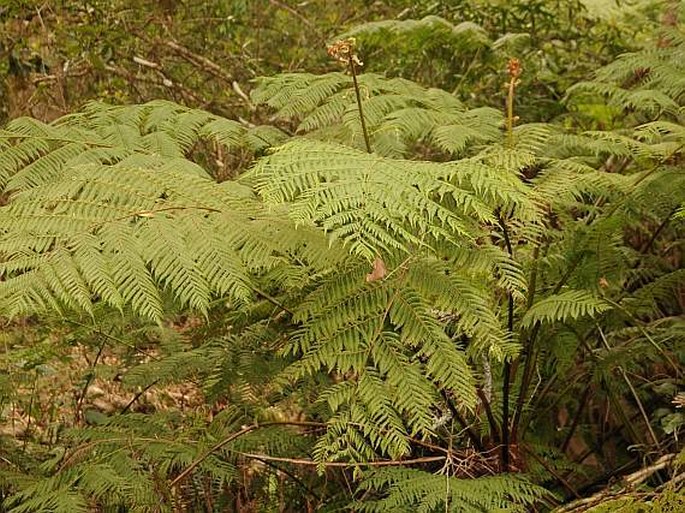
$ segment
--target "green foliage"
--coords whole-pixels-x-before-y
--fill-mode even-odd
[[[361,72],[357,87],[346,73],[286,73],[260,79],[249,101],[255,124],[164,101],[117,107],[98,102],[47,124],[27,117],[13,120],[0,132],[0,313],[9,325],[0,383],[0,416],[27,421],[21,440],[0,435],[0,508],[9,511],[301,511],[352,508],[363,511],[452,511],[543,510],[608,480],[601,472],[624,468],[679,449],[683,426],[675,422],[684,361],[682,211],[685,198],[681,68],[682,40],[673,26],[667,44],[622,57],[568,93],[570,107],[601,101],[600,113],[626,111],[615,131],[601,129],[602,119],[575,118],[593,130],[568,123],[520,122],[515,116],[531,84],[508,77],[509,113],[459,100],[455,94],[405,79]],[[482,28],[430,18],[381,22],[352,29],[368,49],[395,36],[424,48],[428,31],[436,32],[435,53],[444,43],[500,60],[519,38],[511,34],[491,44]],[[37,420],[46,382],[77,361],[78,350],[88,363],[64,394],[75,397],[49,420]],[[123,391],[126,399],[104,409],[92,399],[94,383]],[[529,23],[544,18],[548,4],[536,1]],[[360,110],[370,134],[371,152],[365,150]],[[544,38],[537,25],[530,39]],[[650,70],[631,83],[637,69]]]
[[[3,191],[17,192],[51,182],[62,170],[87,165],[154,169],[162,168],[207,178],[212,165],[205,161],[194,162],[193,158],[203,158],[197,153],[200,148],[221,146],[226,152],[244,148],[256,152],[284,140],[284,135],[272,127],[246,128],[240,124],[202,111],[185,108],[169,102],[156,101],[136,107],[114,107],[93,103],[84,112],[68,116],[48,125],[28,118],[19,118],[9,123],[0,136],[4,158],[0,172],[0,183]]]
[[[556,295],[550,296],[532,305],[522,320],[523,326],[530,326],[537,322],[551,322],[560,321],[564,322],[577,319],[582,316],[598,314],[611,308],[611,306],[599,298],[593,296],[584,291],[569,291]]]
[[[610,106],[637,112],[651,117],[662,114],[678,117],[685,98],[685,82],[683,78],[683,61],[685,49],[685,35],[676,28],[664,32],[662,36],[661,47],[656,49],[648,49],[623,55],[609,65],[601,69],[597,74],[596,80],[578,84],[571,90],[599,94],[607,98]]]
[[[363,23],[345,32],[343,36],[352,35],[359,40],[364,54],[374,57],[366,59],[370,71],[407,78],[456,93],[467,103],[479,106],[489,105],[499,109],[504,102],[503,73],[508,59],[515,56],[522,61],[524,73],[521,78],[518,113],[523,119],[548,120],[565,113],[561,100],[568,88],[623,52],[634,50],[646,27],[654,26],[653,15],[646,17],[638,8],[622,4],[617,10],[614,1],[600,7],[597,1],[570,0],[562,3],[545,0],[516,0],[504,2],[499,0],[453,0],[451,1],[419,1],[400,13],[396,19]]]
[[[468,146],[498,139],[501,114],[490,108],[468,109],[455,97],[442,90],[424,88],[413,82],[402,79],[387,79],[375,74],[364,74],[358,79],[363,96],[362,103],[366,122],[370,132],[372,147],[379,154],[395,157],[406,156],[416,142],[425,142],[447,153],[462,154]],[[288,74],[262,79],[253,93],[253,101],[277,109],[279,118],[297,120],[297,132],[328,140],[343,141],[352,146],[362,148],[363,141],[351,79],[341,73],[330,73],[325,75]]]
[[[519,477],[506,475],[483,478],[477,480],[459,479],[446,475],[434,475],[414,470],[389,469],[374,472],[363,481],[361,486],[362,490],[383,490],[385,497],[377,501],[362,503],[359,511],[378,512],[400,512],[419,511],[423,513],[449,511],[457,512],[504,511],[524,511],[546,494],[544,489],[532,485]]]

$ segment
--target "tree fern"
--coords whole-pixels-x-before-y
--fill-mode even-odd
[[[463,154],[468,143],[484,143],[497,137],[501,116],[496,110],[484,108],[468,110],[455,96],[436,89],[426,89],[411,81],[400,79],[387,79],[375,74],[364,74],[359,77],[359,85],[363,94],[362,101],[367,124],[371,133],[371,141],[373,149],[383,155],[396,157],[405,155],[412,143],[424,140],[442,150],[455,154]],[[253,95],[253,100],[276,109],[279,117],[298,120],[297,131],[328,139],[327,133],[356,147],[362,147],[362,138],[351,80],[342,73],[332,73],[321,76],[306,74],[288,74],[261,80]]]
[[[664,29],[661,46],[654,48],[646,48],[640,51],[622,55],[612,63],[598,71],[596,80],[579,83],[571,89],[571,93],[587,92],[607,97],[610,105],[625,109],[633,109],[653,117],[663,113],[671,117],[679,117],[682,113],[681,108],[685,99],[685,82],[683,78],[683,68],[685,41],[681,28],[676,27]]]
[[[303,324],[291,350],[302,354],[301,359],[287,370],[289,379],[302,377],[322,369],[334,370],[347,378],[343,383],[335,384],[321,395],[334,413],[333,426],[335,434],[344,432],[351,421],[359,431],[381,445],[376,448],[397,455],[407,452],[408,447],[403,435],[406,422],[409,433],[428,434],[432,425],[431,406],[437,399],[439,390],[451,390],[464,408],[471,408],[475,402],[472,377],[464,354],[454,346],[434,317],[428,297],[413,287],[404,276],[406,272],[399,268],[395,277],[380,284],[367,284],[364,279],[365,267],[356,266],[348,273],[332,278],[306,298],[296,316]]]
[[[153,170],[145,171],[132,169],[91,166],[71,169],[62,179],[17,195],[2,212],[4,229],[1,246],[4,253],[2,294],[8,313],[24,312],[35,306],[59,302],[88,309],[94,293],[113,307],[121,308],[124,303],[131,304],[135,310],[149,317],[159,317],[162,309],[155,281],[176,291],[180,301],[204,309],[209,301],[210,289],[203,273],[215,279],[222,275],[225,280],[220,289],[245,300],[250,295],[245,267],[237,254],[227,251],[228,247],[246,243],[236,231],[231,235],[232,245],[208,231],[202,239],[201,253],[186,253],[189,242],[198,241],[196,220],[231,207],[231,216],[236,215],[245,195],[239,187],[215,187],[209,180],[177,173],[165,173],[166,182]],[[170,253],[168,247],[149,243],[165,239],[177,249]],[[193,196],[204,191],[215,198]],[[185,226],[186,235],[181,237],[178,228]],[[223,263],[220,269],[215,266],[219,257]],[[151,262],[157,270],[147,268]]]
[[[114,107],[93,103],[82,112],[62,118],[49,125],[23,118],[10,122],[0,134],[6,146],[3,150],[3,162],[0,166],[0,184],[3,190],[20,190],[47,183],[61,171],[77,165],[96,164],[107,166],[119,165],[131,168],[141,167],[154,168],[167,166],[182,172],[206,176],[208,172],[186,157],[191,157],[194,147],[203,142],[218,143],[228,150],[244,147],[257,151],[283,140],[283,134],[273,127],[248,129],[238,123],[202,111],[185,108],[170,102],[156,101],[144,105],[128,107]]]
[[[281,75],[260,81],[252,99],[275,109],[279,126],[295,128],[293,139],[276,127],[255,127],[162,101],[129,108],[90,104],[83,112],[46,124],[20,118],[0,133],[0,182],[7,203],[0,207],[0,314],[11,317],[53,312],[80,328],[74,340],[113,339],[141,324],[145,328],[125,339],[136,351],[126,354],[121,387],[136,395],[120,415],[95,415],[59,441],[55,455],[40,468],[2,470],[8,505],[18,511],[80,511],[92,506],[142,511],[198,508],[203,499],[228,496],[247,479],[270,497],[276,476],[306,489],[305,477],[325,486],[310,469],[326,474],[349,465],[359,483],[361,511],[490,511],[507,508],[531,509],[546,493],[522,478],[506,474],[533,468],[541,447],[559,446],[563,454],[574,436],[584,432],[590,394],[612,406],[611,415],[624,417],[616,432],[634,447],[659,449],[632,432],[631,413],[654,432],[644,408],[649,387],[632,385],[631,377],[657,361],[669,387],[679,375],[677,345],[684,340],[677,292],[683,281],[675,250],[681,237],[678,213],[684,201],[681,173],[682,133],[673,55],[680,47],[676,40],[661,52],[639,54],[655,61],[655,104],[641,87],[608,94],[616,103],[650,115],[612,132],[515,120],[516,76],[510,69],[507,119],[490,108],[469,109],[452,94],[403,79],[360,74],[361,110],[350,78],[342,73]],[[143,414],[130,411],[147,388],[189,382],[208,399],[204,409]],[[382,33],[444,27],[455,37],[482,33],[470,25],[457,30],[431,18],[418,22],[391,22],[365,28]],[[231,152],[243,152],[256,162],[236,180],[223,181]],[[627,77],[610,67],[586,90],[602,93]],[[149,335],[155,326],[180,332],[167,346]],[[562,410],[576,412],[570,424],[554,425]],[[188,326],[177,325],[173,314],[192,316]],[[359,110],[372,135],[367,149]],[[551,476],[546,482],[569,487],[563,476]],[[138,350],[148,341],[154,348],[142,357]],[[97,322],[106,315],[112,333]],[[558,468],[578,468],[561,460]]]
[[[299,141],[287,144],[260,162],[249,177],[254,176],[256,188],[267,202],[278,204],[287,201],[291,204],[290,215],[298,223],[320,226],[334,238],[349,244],[352,251],[371,260],[380,249],[409,251],[411,247],[425,246],[437,238],[451,240],[457,245],[459,237],[468,239],[468,226],[471,222],[470,215],[480,219],[489,215],[487,208],[469,193],[450,184],[444,178],[450,171],[450,167],[429,163],[419,163],[379,158],[337,145]],[[463,213],[453,211],[440,204],[440,198],[448,195],[463,208]]]

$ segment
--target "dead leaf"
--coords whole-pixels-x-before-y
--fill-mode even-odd
[[[384,261],[379,257],[375,257],[373,264],[373,271],[366,275],[366,282],[372,282],[377,281],[383,279],[388,273],[387,268]]]

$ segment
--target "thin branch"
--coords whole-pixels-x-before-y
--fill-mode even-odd
[[[192,51],[186,47],[173,40],[162,41],[162,44],[169,48],[190,63],[201,69],[230,84],[235,80],[221,67],[209,59]]]
[[[460,413],[445,390],[441,390],[441,394],[447,405],[452,415],[463,428],[476,449],[480,452],[484,452],[484,447],[479,437],[469,424],[466,421]]]
[[[655,434],[641,400],[639,398],[636,391],[622,366],[618,366],[619,371],[631,392],[641,414],[650,436],[656,448],[660,451],[661,447],[658,439]],[[607,350],[611,352],[611,348],[603,331],[598,324],[597,328],[603,343]]]
[[[126,79],[131,87],[135,87],[134,83],[139,82],[152,84],[158,87],[164,87],[172,90],[177,89],[186,102],[188,98],[200,106],[205,106],[209,104],[207,100],[200,97],[192,90],[182,85],[179,81],[173,80],[166,75],[161,65],[135,57],[132,59],[139,65],[150,68],[158,75],[160,79],[155,80],[147,76],[140,76],[130,72],[125,69],[109,65],[105,66],[106,70]]]
[[[261,296],[269,302],[287,313],[291,315],[295,315],[293,311],[271,296],[257,287],[250,285],[250,287],[253,291]]]
[[[119,415],[123,415],[127,413],[127,412],[140,398],[145,393],[157,384],[158,384],[161,378],[157,378],[137,393],[134,396],[125,406],[119,413]]]
[[[313,460],[270,456],[257,454],[234,451],[237,454],[247,458],[277,462],[289,463],[304,466],[317,466],[342,468],[371,467],[404,466],[408,465],[441,461],[445,461],[447,456],[437,456],[423,457],[405,460],[388,460],[365,462],[318,462]]]
[[[524,448],[525,452],[540,464],[548,472],[554,477],[575,497],[579,499],[582,497],[575,488],[562,476],[545,461],[544,458],[539,457],[535,452],[527,448]]]
[[[273,462],[262,457],[255,457],[255,459],[272,468],[278,472],[281,472],[287,476],[300,486],[304,490],[315,499],[320,502],[322,498],[297,476],[292,472],[286,468],[277,465]]]
[[[446,460],[450,455],[418,458],[409,460],[389,460],[373,462],[356,463],[334,462],[322,463],[311,460],[274,457],[265,455],[232,451],[245,457],[267,461],[289,463],[311,466],[338,467],[349,468],[363,466],[397,466]],[[216,452],[231,442],[257,429],[274,426],[285,425],[304,427],[322,427],[326,425],[320,422],[273,421],[260,424],[255,424],[245,427],[239,431],[230,435],[213,446],[196,459],[170,483],[169,487],[173,488],[184,480],[205,460],[212,454]],[[438,449],[444,452],[448,451],[433,445],[410,438],[412,441],[433,449]]]
[[[283,3],[277,0],[269,0],[270,4],[278,8],[285,10],[293,16],[297,18],[305,24],[309,29],[314,30],[321,39],[323,39],[319,31],[317,26],[313,24],[303,15],[294,8]]]
[[[102,444],[115,443],[119,442],[130,446],[132,440],[130,436],[123,436],[119,437],[113,437],[95,440],[87,443],[82,444],[76,447],[67,455],[65,455],[57,469],[57,474],[66,468],[67,468],[78,455],[92,448]],[[159,443],[165,441],[170,444],[174,442],[173,440],[166,440],[159,437],[155,438],[139,437],[134,440],[140,442]]]
[[[186,478],[205,460],[214,453],[233,441],[257,429],[278,425],[310,426],[320,427],[320,423],[316,422],[302,422],[280,421],[273,421],[260,424],[255,424],[245,427],[239,431],[230,435],[222,440],[206,451],[196,459],[170,483],[169,488],[173,488]]]
[[[677,211],[679,207],[674,207],[668,214],[656,229],[650,238],[639,250],[642,255],[646,254],[652,247],[656,240],[669,223],[673,215]],[[641,258],[637,262],[638,266],[639,265]]]
[[[140,348],[129,342],[109,333],[103,331],[99,328],[93,325],[86,324],[72,319],[65,319],[65,322],[91,330],[97,334],[105,337],[124,346],[125,346],[154,360],[159,360],[160,358],[153,353]]]
[[[94,378],[95,374],[95,369],[98,363],[103,351],[107,341],[107,338],[103,337],[97,353],[91,366],[90,371],[79,396],[76,403],[75,412],[75,416],[78,421],[82,418],[82,405],[86,395],[89,386]]]
[[[626,427],[622,424],[620,424],[603,433],[596,442],[597,446],[601,447],[604,443],[608,439],[622,431]],[[581,465],[587,458],[593,454],[595,450],[592,448],[588,448],[582,453],[571,461],[576,465]],[[636,419],[640,416],[639,412],[635,412],[628,419],[629,423]],[[570,470],[567,475],[571,473]]]
[[[493,438],[497,444],[501,440],[497,422],[494,417],[488,400],[481,388],[477,387],[477,394],[482,404],[485,411]]]
[[[572,423],[567,434],[565,439],[560,449],[563,454],[567,449],[579,424],[582,412],[585,407],[587,403],[592,386],[592,382],[593,381],[589,380],[584,390],[579,403],[578,408],[573,417]]]
[[[680,377],[682,373],[680,367],[654,339],[647,331],[644,326],[646,323],[640,319],[636,318],[628,309],[618,302],[622,298],[620,298],[615,301],[608,298],[603,298],[614,307],[627,316],[638,330],[659,353],[673,370],[676,376]]]

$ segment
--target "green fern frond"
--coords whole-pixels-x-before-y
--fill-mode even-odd
[[[522,170],[537,163],[537,158],[532,154],[494,144],[485,150],[474,156],[449,163],[445,166],[451,171],[447,178],[461,188],[466,189],[488,206],[491,212],[501,211],[503,207],[507,212],[514,213],[517,219],[524,222],[535,223],[539,222],[541,214],[540,206],[531,195],[529,189],[522,180]]]
[[[450,390],[465,409],[473,408],[475,401],[474,379],[464,354],[447,335],[436,317],[433,307],[433,296],[411,285],[423,279],[425,289],[430,287],[430,280],[417,274],[413,279],[405,278],[406,271],[400,269],[381,283],[367,283],[364,276],[366,269],[354,264],[350,269],[324,280],[303,302],[294,317],[303,323],[288,351],[302,356],[286,372],[282,379],[291,380],[326,371],[346,376],[345,380],[323,392],[320,399],[328,405],[333,415],[329,423],[329,432],[319,443],[318,455],[339,457],[351,448],[335,443],[337,454],[329,443],[337,437],[355,441],[356,450],[364,452],[366,447],[396,456],[408,451],[406,434],[429,434],[434,422],[431,412],[441,390]]]
[[[637,110],[652,115],[664,113],[677,116],[685,99],[685,47],[682,43],[683,39],[682,29],[673,29],[668,34],[673,44],[663,45],[620,56],[614,61],[598,71],[594,81],[576,84],[569,90],[569,94],[586,93],[598,95],[607,98],[611,104],[626,110]]]
[[[371,73],[359,75],[359,81],[366,124],[369,128],[373,150],[383,155],[397,157],[405,155],[410,144],[422,141],[454,154],[462,154],[469,142],[481,143],[497,139],[502,121],[500,113],[493,109],[483,108],[468,110],[454,95],[435,89],[426,89],[413,82],[399,78],[389,79]],[[331,73],[326,75],[288,74],[261,80],[253,93],[253,101],[271,106],[281,118],[299,120],[298,132],[322,137],[334,127],[338,127],[352,145],[362,148],[363,144],[355,95],[350,78],[341,73]]]
[[[590,198],[604,198],[609,201],[624,198],[626,193],[630,192],[632,180],[624,175],[599,171],[579,159],[555,159],[547,162],[545,167],[533,181],[534,185],[533,196],[546,203],[555,207],[555,212],[561,215],[570,208],[585,210]]]
[[[219,486],[237,479],[236,469],[226,453],[205,455],[202,459],[197,459],[214,442],[210,439],[197,439],[192,430],[181,432],[173,417],[130,414],[112,418],[99,425],[72,432],[73,449],[62,456],[46,463],[45,470],[55,471],[51,477],[34,478],[32,483],[25,483],[22,490],[7,501],[7,506],[14,506],[11,511],[34,513],[46,511],[88,511],[100,505],[122,508],[135,512],[172,511],[176,501],[159,479],[169,479],[197,460],[196,474],[206,476]],[[229,420],[231,430],[240,419],[232,410],[233,418]],[[227,414],[220,414],[219,418],[225,422]]]
[[[660,222],[667,217],[685,201],[685,178],[679,166],[659,166],[656,171],[632,175],[633,186],[628,196],[622,205],[624,212],[632,218],[637,219],[641,216],[650,218]]]
[[[0,250],[6,256],[0,267],[0,296],[8,314],[16,314],[60,303],[90,311],[89,304],[97,298],[119,309],[129,303],[137,313],[159,320],[162,308],[159,289],[169,289],[182,304],[204,311],[214,293],[228,294],[237,301],[245,301],[253,295],[248,269],[266,269],[278,264],[270,234],[253,230],[261,221],[246,189],[234,183],[218,185],[209,180],[177,172],[88,166],[84,168],[74,168],[61,180],[17,194],[11,203],[0,210],[4,230],[0,238]],[[308,231],[290,231],[290,241],[296,239]]]
[[[246,179],[255,181],[255,187],[268,204],[289,203],[289,216],[299,224],[319,226],[329,233],[332,239],[338,239],[349,245],[352,252],[371,260],[381,251],[401,250],[407,252],[413,247],[424,247],[436,240],[451,240],[456,244],[459,238],[468,238],[469,217],[474,214],[479,217],[488,216],[487,211],[468,193],[440,179],[450,171],[445,165],[426,162],[422,163],[388,159],[354,150],[343,146],[302,140],[288,143],[260,161]],[[462,204],[463,212],[456,212],[441,204],[440,197],[450,195]]]
[[[88,501],[84,497],[67,487],[60,487],[59,483],[47,482],[41,482],[32,485],[24,482],[22,491],[14,495],[11,499],[7,501],[8,511],[15,513],[36,513],[40,512],[63,513],[87,513],[89,509]]]
[[[586,316],[594,316],[611,309],[612,307],[608,302],[585,291],[579,290],[568,291],[547,297],[533,304],[523,317],[522,322],[523,326],[531,326],[538,322],[555,322],[559,321],[564,322]]]
[[[572,87],[568,92],[574,94],[591,93],[608,99],[608,106],[617,107],[628,110],[639,110],[653,115],[665,112],[670,113],[677,113],[679,106],[674,100],[665,93],[658,90],[639,90],[635,91],[627,90],[612,84],[607,84],[596,82],[583,82]]]
[[[49,125],[28,119],[12,120],[0,134],[0,140],[4,141],[0,166],[0,185],[3,190],[17,191],[48,183],[65,170],[84,164],[97,164],[105,166],[121,165],[128,167],[163,168],[170,166],[196,174],[207,175],[207,171],[191,160],[191,154],[194,147],[204,141],[218,144],[230,151],[243,148],[256,152],[284,140],[285,135],[274,127],[245,128],[241,124],[203,111],[190,109],[170,102],[156,101],[142,105],[134,106],[111,106],[97,103],[89,104],[82,112],[61,118]]]
[[[644,285],[640,287],[632,293],[630,298],[626,298],[625,303],[631,307],[631,311],[638,311],[649,316],[659,312],[659,309],[673,302],[677,296],[678,288],[682,286],[685,281],[685,271],[680,269],[654,277]]]
[[[470,341],[468,351],[470,355],[486,354],[497,360],[516,354],[518,347],[504,331],[497,313],[496,301],[492,294],[492,289],[488,290],[488,277],[492,278],[493,270],[488,266],[480,267],[481,261],[476,266],[468,258],[460,258],[453,262],[423,261],[415,263],[410,269],[406,279],[436,308],[435,315],[453,317],[457,335],[466,335]]]
[[[424,471],[409,469],[384,469],[374,471],[365,477],[360,484],[362,490],[379,491],[385,496],[381,499],[357,504],[361,511],[372,512],[387,512],[410,511],[433,512],[449,511],[454,512],[468,512],[497,511],[502,509],[523,511],[549,492],[521,478],[513,475],[506,475],[473,479],[460,479],[448,476],[431,474]]]

